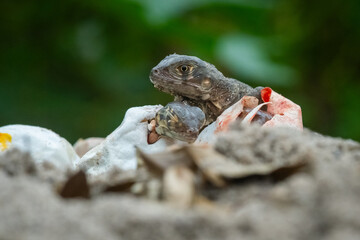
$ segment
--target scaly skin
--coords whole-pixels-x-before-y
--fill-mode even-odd
[[[237,80],[226,77],[212,65],[196,57],[174,54],[168,56],[164,59],[155,67],[151,70],[150,79],[154,86],[160,90],[175,96],[175,101],[179,101],[185,104],[199,107],[205,113],[206,121],[203,127],[211,123],[226,109],[245,96],[256,96],[262,103],[260,94],[262,87],[253,88],[248,85]]]
[[[168,137],[191,143],[195,141],[205,123],[205,115],[203,111],[199,108],[195,106],[190,106],[185,104],[181,102],[171,102],[157,112],[155,117],[156,127],[156,131],[159,135]]]

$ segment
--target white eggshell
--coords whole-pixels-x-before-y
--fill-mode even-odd
[[[12,139],[8,149],[15,148],[23,152],[28,152],[35,161],[35,162],[40,164],[44,162],[48,162],[52,164],[56,167],[64,170],[69,169],[73,169],[75,160],[77,162],[79,158],[71,145],[68,141],[52,131],[47,129],[35,126],[21,125],[8,125],[6,126],[0,127],[0,133],[6,133],[11,135]]]
[[[216,122],[214,122],[212,123],[202,130],[195,142],[195,143],[202,144],[214,144],[216,140],[216,136],[215,132],[216,128]]]
[[[78,139],[76,143],[73,146],[74,149],[78,156],[81,157],[90,150],[98,145],[105,140],[104,138],[94,137],[89,137],[91,138],[82,139]]]
[[[148,144],[147,140],[148,132],[148,120],[154,118],[157,111],[164,106],[159,105],[155,105],[153,106],[146,106],[130,108],[126,113],[121,125],[110,134],[106,138],[103,142],[85,154],[80,160],[76,162],[76,166],[86,170],[89,175],[98,175],[114,167],[117,167],[124,170],[135,169],[137,168],[136,146],[146,153],[152,153],[162,151],[171,143],[162,138],[153,144]]]

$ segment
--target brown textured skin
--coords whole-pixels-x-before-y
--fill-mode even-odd
[[[166,57],[155,67],[151,70],[150,79],[154,86],[160,90],[175,96],[175,101],[179,101],[190,105],[199,107],[205,113],[207,125],[214,121],[222,112],[246,95],[257,97],[261,103],[260,91],[262,87],[253,88],[248,85],[237,80],[226,77],[212,65],[196,57],[190,56],[173,54]]]
[[[199,108],[195,106],[190,106],[185,104],[181,102],[171,102],[164,107],[158,111],[155,117],[156,127],[155,126],[156,131],[159,135],[166,136],[190,143],[195,141],[197,138],[204,125],[206,120],[204,112]]]

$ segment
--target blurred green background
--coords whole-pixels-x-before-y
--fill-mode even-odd
[[[114,130],[121,122],[125,112],[130,107],[151,104],[165,104],[173,98],[154,89],[148,78],[151,68],[167,55],[173,53],[194,55],[215,65],[226,76],[236,78],[253,86],[269,86],[300,105],[303,111],[304,126],[324,134],[360,140],[359,109],[360,83],[360,0],[343,1],[273,0],[182,0],[124,0],[82,1],[78,0],[50,1],[2,1],[0,11],[1,49],[0,58],[0,126],[18,123],[42,126],[53,130],[73,143],[78,137],[105,136]]]

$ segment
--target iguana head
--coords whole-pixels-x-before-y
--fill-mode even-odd
[[[168,137],[191,143],[195,141],[199,134],[206,121],[204,112],[198,107],[194,106],[190,106],[180,102],[171,102],[157,112],[155,117],[156,127],[156,131],[159,135]]]
[[[196,57],[190,56],[173,54],[168,56],[164,59],[155,67],[151,70],[150,77],[151,82],[153,83],[155,87],[164,92],[169,93],[175,96],[180,96],[195,99],[208,100],[211,96],[211,90],[216,86],[216,79],[222,78],[223,76],[214,66]]]

